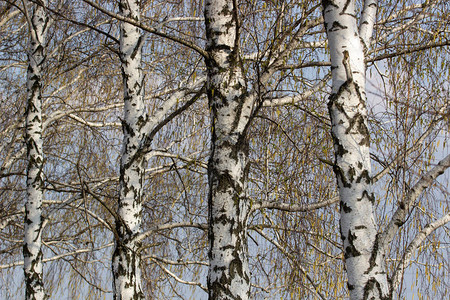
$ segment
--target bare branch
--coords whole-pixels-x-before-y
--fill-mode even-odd
[[[200,282],[188,281],[182,279],[165,267],[160,264],[157,260],[154,260],[157,265],[167,274],[175,280],[180,283],[190,285],[197,286],[199,287],[206,292],[208,292],[208,291],[207,287],[203,286]]]
[[[424,190],[432,185],[437,177],[443,174],[450,166],[450,155],[448,155],[443,159],[435,166],[429,171],[420,178],[418,182],[414,185],[408,193],[404,201],[400,203],[390,222],[382,234],[380,240],[380,247],[379,251],[385,251],[390,243],[393,239],[395,235],[398,230],[405,222],[406,217],[409,213],[414,203]]]
[[[327,200],[315,203],[309,204],[292,204],[280,202],[274,202],[264,201],[258,202],[253,205],[251,209],[252,212],[256,210],[263,209],[275,209],[290,212],[305,212],[310,211],[329,206],[338,202],[340,197],[336,196]]]
[[[206,51],[198,46],[190,42],[185,40],[178,37],[172,36],[159,30],[161,28],[154,27],[150,27],[146,25],[139,21],[137,21],[109,11],[105,9],[99,5],[89,0],[82,0],[86,3],[102,12],[107,15],[118,20],[128,23],[140,28],[145,31],[165,38],[178,43],[192,49],[197,52],[202,56],[206,58],[209,56]]]
[[[318,285],[314,283],[314,282],[305,269],[299,264],[297,262],[292,256],[292,254],[290,253],[283,247],[274,239],[270,237],[260,229],[256,228],[254,230],[260,234],[261,236],[274,245],[287,257],[294,263],[296,268],[297,268],[305,275],[307,279],[310,283],[314,289],[310,289],[318,299],[326,300],[324,299],[326,299],[318,289]]]
[[[110,243],[108,244],[94,248],[90,248],[78,249],[74,251],[53,256],[54,257],[47,258],[42,260],[43,262],[44,263],[53,261],[70,256],[80,255],[78,254],[93,252],[102,250],[106,248],[108,248],[114,245],[114,243]],[[22,266],[24,262],[22,261],[13,262],[8,264],[0,265],[0,271],[1,269],[5,269],[12,268],[18,266]]]
[[[134,238],[137,241],[144,239],[150,235],[156,232],[166,230],[178,228],[195,228],[203,230],[207,230],[207,225],[205,224],[189,222],[181,222],[177,223],[171,223],[160,225],[156,225],[154,226],[149,230],[138,235]]]
[[[402,259],[398,264],[396,269],[391,277],[392,287],[395,291],[399,284],[402,280],[404,275],[404,270],[410,265],[412,256],[417,250],[428,236],[434,232],[438,228],[443,226],[449,222],[450,222],[450,213],[447,213],[446,215],[439,219],[434,222],[427,224],[416,236],[409,245],[406,250]]]

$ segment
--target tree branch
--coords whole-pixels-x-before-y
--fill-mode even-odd
[[[208,291],[207,287],[203,286],[200,282],[187,281],[182,279],[172,272],[160,264],[158,261],[154,260],[154,261],[162,270],[176,281],[183,284],[191,285],[200,287],[200,288],[206,292],[208,292]]]
[[[436,178],[444,173],[444,171],[450,167],[450,154],[443,159],[435,166],[429,171],[421,177],[419,181],[414,185],[408,193],[404,201],[400,203],[390,222],[383,232],[380,239],[380,244],[379,251],[385,252],[389,244],[393,239],[395,235],[398,230],[404,223],[406,217],[409,213],[413,204],[423,191],[430,186],[431,186]]]
[[[287,251],[274,239],[270,237],[261,230],[257,228],[253,229],[261,235],[261,236],[274,245],[287,257],[291,260],[300,271],[300,272],[304,274],[309,282],[311,284],[313,288],[312,290],[315,294],[317,298],[325,300],[326,298],[322,295],[318,289],[318,284],[315,284],[311,277],[309,276],[307,272],[292,256],[292,254]]]
[[[450,222],[450,213],[447,213],[445,216],[439,219],[432,223],[427,224],[424,229],[421,230],[412,241],[407,248],[402,259],[398,264],[396,269],[391,277],[392,287],[393,291],[397,288],[399,284],[402,280],[404,275],[404,270],[410,265],[411,259],[413,255],[421,244],[423,243],[425,239],[437,229],[441,227]]]
[[[363,11],[361,17],[361,22],[359,28],[359,33],[362,41],[366,50],[369,48],[371,36],[372,36],[374,26],[376,18],[377,6],[377,0],[364,0],[364,6]]]
[[[290,212],[306,212],[329,206],[339,201],[339,197],[337,196],[327,200],[309,204],[292,204],[280,202],[261,201],[256,203],[252,205],[251,212],[260,209],[275,209]]]
[[[78,249],[74,251],[53,256],[54,257],[47,258],[42,260],[43,263],[54,261],[68,256],[72,256],[84,253],[97,251],[110,247],[114,245],[114,243],[110,243],[96,248],[90,248]],[[18,266],[22,266],[24,264],[23,260],[21,261],[17,261],[12,263],[1,265],[0,266],[0,270],[14,267]]]
[[[442,120],[442,117],[439,117],[432,120],[429,125],[427,129],[414,144],[414,145],[407,149],[405,153],[401,153],[397,155],[393,161],[381,171],[372,178],[372,182],[374,183],[378,181],[397,165],[405,157],[406,157],[415,150],[424,143],[422,142],[435,131],[435,127],[438,122]],[[447,110],[449,105],[445,105],[439,109],[437,115],[443,115]]]
[[[139,21],[129,18],[120,15],[109,11],[103,8],[99,5],[89,0],[82,0],[87,4],[97,9],[107,15],[118,20],[128,23],[140,28],[145,31],[151,33],[178,43],[192,49],[198,53],[206,59],[208,59],[208,54],[205,50],[194,44],[190,42],[185,40],[168,34],[160,31],[160,29],[156,27],[150,27],[146,25]]]
[[[190,222],[181,222],[177,223],[169,223],[161,225],[156,225],[152,227],[152,228],[145,232],[143,232],[135,237],[135,240],[138,241],[142,240],[155,232],[177,228],[197,228],[203,230],[207,230],[207,224],[198,223]]]

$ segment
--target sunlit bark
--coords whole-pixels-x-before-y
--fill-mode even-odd
[[[252,108],[246,101],[247,86],[243,73],[239,50],[239,24],[237,8],[235,1],[215,0],[205,1],[205,16],[208,57],[206,61],[208,72],[208,81],[207,85],[209,104],[211,112],[212,131],[211,154],[208,167],[209,189],[208,209],[209,215],[209,257],[210,263],[208,277],[209,299],[248,299],[250,295],[250,278],[247,254],[247,232],[246,225],[250,204],[247,198],[248,150],[248,141],[246,135],[246,131]]]
[[[26,141],[28,166],[27,169],[27,201],[25,207],[25,232],[23,249],[26,299],[44,299],[45,297],[43,278],[43,272],[42,259],[43,255],[41,247],[42,243],[42,229],[43,225],[42,214],[43,186],[43,176],[42,171],[43,167],[42,132],[42,78],[41,76],[42,66],[45,61],[45,52],[46,34],[48,23],[48,17],[43,7],[37,5],[33,5],[31,16],[27,15],[29,24],[30,38],[28,59],[27,82],[27,94],[26,127],[25,137]],[[44,6],[47,1],[43,1]]]
[[[358,31],[355,8],[355,1],[338,0],[334,1],[323,0],[325,26],[328,36],[331,59],[332,77],[332,93],[328,104],[332,125],[332,134],[335,151],[335,164],[334,169],[337,179],[340,198],[340,209],[341,217],[340,221],[341,235],[343,242],[345,262],[348,278],[348,286],[351,299],[390,299],[390,288],[388,283],[384,259],[378,250],[378,241],[373,209],[375,200],[372,190],[371,165],[369,149],[370,139],[367,122],[365,83],[364,40],[369,38],[371,34],[365,30],[367,24],[363,22],[364,35],[362,39]],[[365,7],[372,9],[372,15],[365,15],[365,19],[375,19],[373,7],[369,5]]]
[[[120,188],[119,197],[118,218],[116,222],[116,232],[115,249],[113,255],[112,262],[114,281],[114,298],[122,300],[129,299],[144,299],[141,283],[140,256],[139,249],[141,243],[135,239],[140,232],[142,201],[142,189],[144,170],[146,161],[140,150],[140,144],[144,137],[144,128],[148,120],[144,107],[143,97],[144,91],[143,79],[141,67],[141,52],[142,36],[139,28],[125,22],[121,22],[120,29],[120,55],[122,66],[124,89],[124,118],[122,126],[124,135],[120,166],[120,176],[119,180]],[[123,16],[137,20],[140,20],[140,1],[135,0],[131,1],[120,1],[120,12]]]

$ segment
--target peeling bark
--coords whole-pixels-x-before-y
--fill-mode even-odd
[[[209,299],[248,299],[250,295],[250,278],[247,254],[247,216],[250,208],[250,204],[247,198],[248,156],[248,141],[246,135],[246,130],[252,110],[252,105],[248,103],[247,87],[242,68],[239,51],[239,23],[235,1],[215,0],[205,1],[205,16],[208,58],[206,62],[208,73],[207,91],[211,113],[212,133],[211,154],[208,166],[209,190],[208,208],[209,218],[209,257],[210,263],[208,277],[208,285]]]
[[[136,238],[140,234],[141,216],[142,187],[144,171],[146,160],[140,149],[140,145],[145,137],[144,128],[148,121],[148,117],[145,111],[143,98],[144,88],[141,66],[141,50],[142,36],[138,27],[122,21],[120,28],[120,51],[124,88],[124,111],[123,130],[124,136],[121,157],[119,182],[120,186],[118,212],[118,220],[116,220],[116,233],[115,248],[113,254],[112,263],[114,282],[114,299],[126,300],[131,299],[145,299],[141,285],[140,255],[139,251],[140,243]],[[120,1],[120,15],[137,20],[140,20],[140,0]]]
[[[44,8],[37,5],[33,5],[33,14],[29,20],[30,36],[27,76],[27,98],[25,139],[27,150],[27,158],[28,162],[27,171],[27,200],[25,206],[25,220],[23,254],[24,256],[24,264],[25,286],[26,290],[25,299],[45,299],[46,295],[44,290],[42,257],[43,257],[41,246],[42,230],[43,223],[42,216],[43,182],[42,167],[43,169],[42,134],[42,81],[41,76],[42,66],[45,61],[45,50],[46,34],[48,23],[48,18]],[[46,5],[47,1],[43,1],[43,5]]]
[[[391,292],[387,277],[383,255],[378,249],[379,240],[374,219],[374,196],[372,192],[371,167],[369,148],[370,138],[367,123],[367,115],[365,89],[365,74],[364,53],[365,41],[369,39],[371,34],[371,23],[375,16],[374,4],[367,4],[363,22],[364,34],[362,38],[358,31],[355,8],[355,1],[337,0],[333,1],[323,0],[325,28],[327,32],[331,57],[332,79],[333,84],[328,106],[332,124],[332,134],[335,151],[335,164],[334,171],[336,175],[339,189],[341,213],[340,226],[344,249],[345,264],[348,276],[348,286],[351,299],[391,299]]]

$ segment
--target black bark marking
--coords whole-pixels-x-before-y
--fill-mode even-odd
[[[130,54],[130,59],[133,60],[134,60],[137,54],[140,49],[143,42],[143,37],[144,36],[140,35],[136,44],[133,50],[131,56]]]
[[[349,28],[348,27],[341,24],[337,21],[334,21],[332,24],[331,28],[328,29],[328,31],[333,32],[331,31],[336,31],[341,30]]]
[[[341,210],[342,210],[346,213],[350,213],[352,210],[352,208],[347,205],[347,204],[342,201],[340,202]]]
[[[363,181],[364,180],[366,184],[370,184],[372,181],[372,180],[369,174],[368,170],[363,170],[359,176],[357,177],[356,182],[357,183],[359,183]]]
[[[338,8],[338,5],[333,2],[335,1],[331,0],[323,0],[322,3],[322,4],[325,10],[329,5],[336,7],[334,8]]]
[[[364,190],[361,197],[356,199],[357,201],[361,201],[365,198],[367,198],[367,200],[373,204],[374,204],[375,200],[375,198],[373,194],[374,193],[370,193],[366,190]]]
[[[355,170],[351,165],[348,170],[348,179],[352,184],[354,181],[354,176],[356,175],[356,171]]]
[[[372,269],[377,265],[376,262],[377,257],[379,253],[378,251],[379,249],[379,234],[377,234],[375,240],[374,245],[372,249],[371,256],[369,260],[369,268],[363,273],[365,274],[369,274]]]
[[[341,181],[343,186],[347,188],[351,188],[352,186],[351,182],[347,181],[347,180],[344,174],[343,173],[342,169],[336,164],[333,165],[333,170],[336,175],[337,179]]]
[[[382,300],[391,300],[392,298],[392,291],[390,291],[388,295],[384,296],[382,292],[380,283],[373,277],[371,277],[367,282],[364,288],[363,300],[375,299],[374,297],[370,298],[369,297],[373,292],[375,295],[379,295],[377,299]]]
[[[339,14],[341,15],[345,14],[346,11],[351,1],[352,0],[347,0],[345,4],[341,13]]]
[[[351,230],[349,228],[348,235],[348,241],[349,245],[345,248],[345,252],[344,255],[345,259],[347,259],[351,257],[356,257],[361,255],[361,254],[356,248],[353,243],[357,238],[356,234],[352,234]]]

